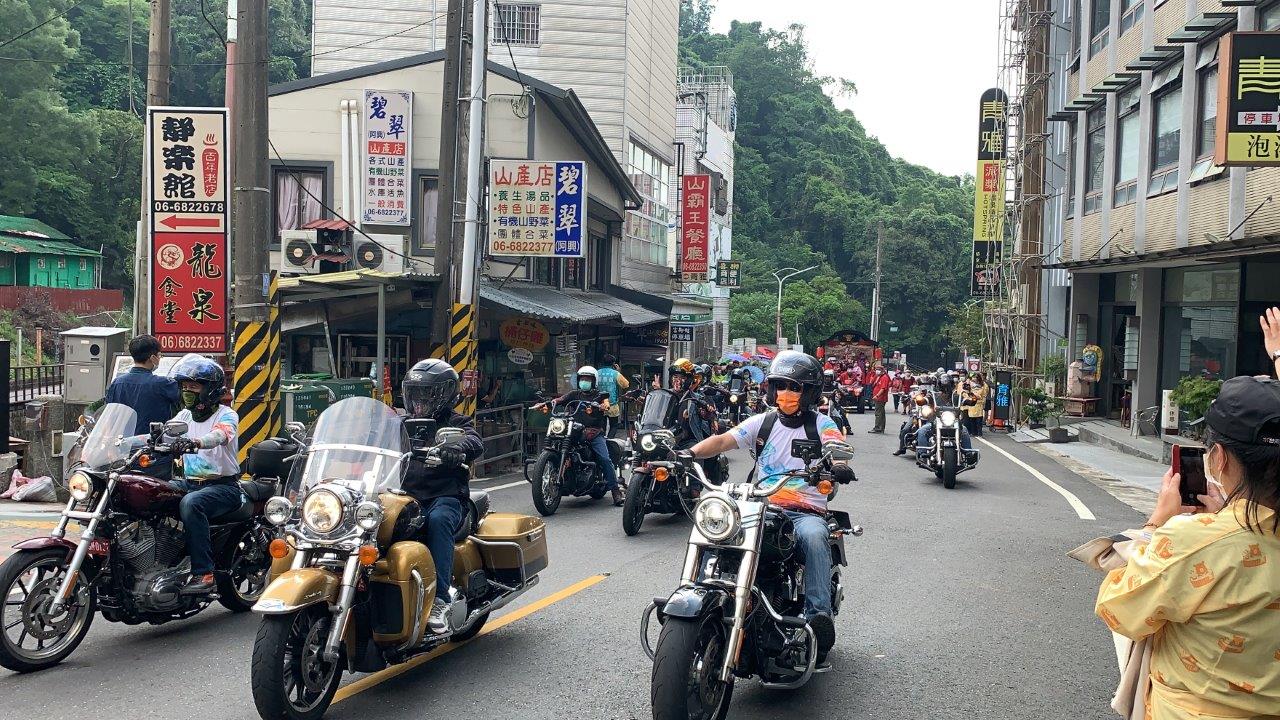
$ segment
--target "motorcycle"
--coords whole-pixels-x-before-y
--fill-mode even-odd
[[[274,541],[270,550],[278,575],[252,609],[264,616],[253,647],[251,674],[252,693],[257,710],[264,720],[317,720],[328,710],[344,672],[374,672],[424,654],[451,641],[460,642],[476,636],[492,614],[535,585],[547,562],[545,526],[539,518],[517,514],[490,513],[487,492],[471,492],[455,541],[452,583],[458,594],[442,634],[426,627],[436,593],[436,570],[421,533],[425,518],[417,501],[402,490],[402,478],[410,457],[417,454],[426,464],[439,464],[438,449],[463,433],[457,428],[439,428],[432,446],[411,450],[406,429],[393,410],[370,397],[354,397],[340,401],[320,414],[311,444],[284,494],[268,500],[267,516],[289,538]]]
[[[731,427],[738,425],[751,414],[749,403],[751,399],[745,379],[740,376],[732,376],[729,381],[726,414],[726,419]]]
[[[981,453],[977,450],[964,450],[961,445],[961,416],[954,408],[942,406],[937,409],[933,423],[933,442],[931,446],[916,448],[917,464],[921,467],[933,471],[947,489],[954,489],[958,474],[976,467]]]
[[[580,412],[605,414],[601,404],[585,401],[573,401],[555,405],[547,429],[547,444],[534,463],[532,474],[525,477],[532,485],[532,496],[535,507],[542,516],[550,516],[556,512],[564,495],[576,497],[587,496],[596,501],[607,493],[603,470],[595,461],[590,442],[599,429],[589,428],[573,418]],[[622,440],[607,437],[606,443],[615,468],[621,468],[625,447]]]
[[[671,390],[657,389],[650,391],[645,400],[643,416],[637,421],[636,434],[625,468],[629,477],[627,494],[623,509],[623,529],[627,536],[635,536],[639,531],[647,513],[684,513],[692,516],[692,508],[701,489],[688,474],[681,471],[671,460],[679,445],[675,429],[680,423],[678,398]]]
[[[209,522],[217,587],[212,594],[184,595],[179,592],[191,573],[178,506],[185,492],[144,472],[164,463],[174,439],[188,432],[185,422],[153,423],[144,444],[135,450],[130,438],[136,423],[136,411],[116,403],[102,408],[83,444],[79,464],[69,473],[66,484],[71,496],[49,536],[29,539],[14,546],[17,551],[0,566],[0,587],[6,600],[0,612],[0,665],[22,673],[49,668],[67,658],[85,637],[96,613],[109,622],[158,624],[191,617],[215,601],[234,612],[248,611],[267,585],[270,562],[267,550],[274,533],[263,517],[264,504],[288,472],[287,461],[273,477],[263,476],[240,484],[247,499],[239,508]],[[77,541],[66,537],[72,521],[84,526]]]
[[[838,388],[824,392],[818,406],[819,412],[831,417],[843,434],[848,435],[851,431],[851,427],[840,401],[842,391]]]
[[[652,661],[651,694],[654,720],[722,720],[727,714],[735,679],[758,676],[766,688],[799,689],[818,672],[818,638],[802,615],[804,604],[804,571],[792,522],[782,510],[766,501],[792,478],[801,478],[826,493],[833,482],[822,468],[828,461],[847,461],[854,453],[850,445],[798,439],[792,442],[792,455],[804,459],[805,469],[719,488],[710,484],[696,463],[687,467],[706,489],[697,506],[680,585],[668,598],[656,598],[643,614],[640,628],[642,648]],[[832,558],[831,589],[833,612],[838,614],[843,597],[840,568],[847,564],[843,537],[863,534],[844,511],[827,512]],[[655,648],[651,644],[648,627],[655,616],[662,626]]]
[[[865,410],[864,394],[864,390],[867,386],[860,383],[841,383],[842,395],[840,399],[840,404],[843,410],[847,412],[853,412],[857,414],[864,414]]]

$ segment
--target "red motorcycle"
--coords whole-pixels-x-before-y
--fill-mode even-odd
[[[276,494],[298,449],[296,427],[294,440],[273,439],[257,444],[250,453],[250,470],[255,480],[241,483],[247,501],[231,513],[211,519],[210,530],[215,561],[216,592],[193,596],[178,593],[191,572],[178,506],[184,492],[150,474],[170,462],[170,441],[188,432],[185,422],[155,423],[141,448],[131,436],[137,414],[127,406],[111,403],[102,410],[83,446],[80,463],[66,478],[71,497],[56,528],[47,536],[22,541],[0,567],[0,591],[6,600],[0,608],[0,665],[22,673],[48,668],[69,657],[86,635],[96,611],[111,622],[160,624],[193,616],[215,600],[235,613],[250,610],[267,585],[271,561],[267,547],[275,535],[262,513],[265,501]],[[67,538],[71,522],[84,526],[78,540]]]

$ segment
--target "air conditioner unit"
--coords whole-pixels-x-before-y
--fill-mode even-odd
[[[714,200],[715,212],[721,215],[727,215],[729,207],[729,184],[726,178],[720,173],[715,173],[715,191]]]
[[[405,237],[400,235],[380,234],[369,234],[368,236],[357,234],[353,240],[352,267],[357,270],[372,270],[399,274],[405,272]]]
[[[286,230],[281,232],[281,250],[279,256],[278,271],[282,274],[298,275],[303,274],[316,274],[320,272],[318,257],[317,230]]]

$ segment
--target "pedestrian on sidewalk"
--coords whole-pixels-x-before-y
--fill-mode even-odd
[[[891,385],[891,381],[882,365],[877,364],[870,383],[872,401],[875,407],[875,420],[873,429],[868,432],[875,433],[884,433],[886,425],[886,406],[888,402]]]
[[[106,392],[105,402],[123,404],[136,412],[136,420],[133,435],[148,434],[151,422],[164,422],[173,418],[178,409],[180,390],[174,379],[154,374],[161,359],[161,347],[159,341],[151,335],[139,335],[129,342],[128,351],[133,360],[133,365],[130,370],[112,381]]]
[[[1210,494],[1197,496],[1200,506],[1183,506],[1180,476],[1171,470],[1165,475],[1155,509],[1140,540],[1147,540],[1122,568],[1113,571],[1102,584],[1095,610],[1114,632],[1138,642],[1152,637],[1146,692],[1146,717],[1150,720],[1183,720],[1187,718],[1273,719],[1280,704],[1280,673],[1276,669],[1280,651],[1280,501],[1280,382],[1247,377],[1228,379],[1206,414],[1206,452],[1202,461]]]
[[[963,402],[967,401],[969,405],[965,407],[970,434],[976,437],[982,437],[988,390],[983,374],[979,372],[968,383],[968,388]]]

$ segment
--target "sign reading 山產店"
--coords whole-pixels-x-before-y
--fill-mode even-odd
[[[1238,32],[1229,34],[1220,39],[1219,58],[1220,63],[1215,153],[1215,164],[1253,167],[1280,165],[1280,32]]]

